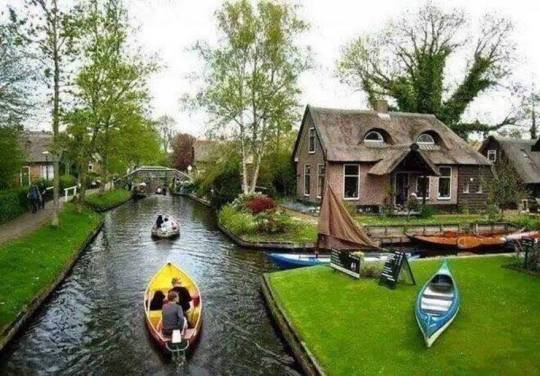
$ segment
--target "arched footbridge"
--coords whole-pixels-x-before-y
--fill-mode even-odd
[[[127,186],[131,189],[134,184],[142,183],[142,182],[146,183],[149,191],[154,191],[156,187],[165,185],[168,186],[171,184],[175,185],[185,181],[191,181],[191,177],[187,174],[176,169],[162,166],[141,166],[123,176],[116,179],[114,184],[117,186]]]

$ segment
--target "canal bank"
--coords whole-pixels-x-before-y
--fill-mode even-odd
[[[65,280],[31,319],[29,323],[0,357],[0,374],[27,373],[38,370],[43,373],[64,374],[84,374],[91,370],[95,374],[169,374],[178,373],[202,375],[224,374],[298,375],[298,369],[293,357],[287,352],[266,311],[260,292],[260,274],[275,270],[262,253],[254,250],[241,249],[229,241],[219,230],[211,210],[188,199],[168,196],[150,196],[142,200],[131,201],[104,215],[105,223],[102,230],[81,256]],[[162,355],[150,339],[145,328],[142,300],[144,289],[152,276],[168,260],[182,267],[197,281],[205,303],[203,330],[197,348],[181,370]],[[150,236],[150,229],[158,214],[172,214],[180,220],[182,231],[179,239],[172,241],[153,241]]]
[[[59,215],[59,228],[46,225],[36,231],[22,238],[4,245],[0,249],[0,285],[9,287],[9,292],[6,287],[0,297],[0,353],[22,328],[25,324],[65,278],[71,270],[81,253],[99,232],[103,224],[102,217],[86,209],[79,213],[73,205],[67,204]]]
[[[266,276],[266,287],[271,293],[269,304],[279,307],[279,315],[274,319],[284,321],[294,337],[284,335],[293,349],[299,345],[302,350],[298,361],[312,357],[320,372],[337,375],[362,374],[452,374],[457,370],[465,374],[534,374],[540,362],[540,356],[536,350],[537,335],[540,331],[540,320],[534,313],[540,309],[540,302],[537,298],[540,281],[537,277],[502,267],[511,260],[504,256],[448,258],[462,297],[460,312],[454,322],[431,349],[427,349],[414,317],[414,306],[417,294],[423,284],[440,265],[441,260],[419,260],[411,264],[417,282],[416,286],[401,284],[394,290],[379,286],[376,279],[356,280],[323,266],[271,273]],[[525,321],[516,322],[515,316],[528,317]]]

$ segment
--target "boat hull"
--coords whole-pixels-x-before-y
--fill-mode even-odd
[[[143,299],[146,326],[153,340],[164,353],[171,354],[169,348],[170,338],[163,335],[161,331],[161,310],[150,310],[150,302],[155,291],[160,290],[166,294],[171,287],[172,278],[179,278],[190,293],[192,297],[192,307],[188,313],[187,317],[190,324],[185,334],[185,338],[187,342],[186,352],[192,352],[199,338],[202,328],[202,321],[203,305],[199,289],[193,279],[179,267],[171,263],[167,263],[151,279],[144,294],[144,301]]]
[[[279,267],[285,269],[304,267],[319,265],[329,264],[331,260],[329,255],[321,255],[317,257],[313,254],[304,254],[282,253],[269,253],[267,256],[269,260]],[[373,262],[384,262],[392,253],[367,253],[364,257],[364,261],[368,263]],[[410,260],[417,258],[419,256],[410,256]]]
[[[506,243],[505,234],[503,233],[484,234],[480,235],[450,232],[431,235],[409,235],[409,238],[417,242],[428,246],[448,249],[469,250],[479,250],[487,248],[496,248],[504,246]]]

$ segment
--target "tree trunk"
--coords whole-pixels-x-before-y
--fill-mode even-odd
[[[77,209],[79,213],[82,212],[82,208],[84,204],[86,196],[86,186],[85,182],[86,178],[86,171],[84,167],[84,162],[82,167],[80,167],[80,172],[79,177],[80,185],[79,198],[77,202]],[[86,162],[86,166],[88,165]]]
[[[58,216],[59,206],[59,162],[60,156],[58,152],[58,147],[59,117],[59,108],[60,94],[59,90],[60,72],[60,57],[58,49],[58,32],[57,28],[58,24],[57,2],[54,0],[53,5],[53,37],[53,51],[54,73],[53,115],[52,123],[53,129],[53,144],[55,157],[56,159],[54,163],[54,178],[53,201],[52,226],[58,226],[59,222]]]

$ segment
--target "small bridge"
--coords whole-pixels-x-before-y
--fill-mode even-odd
[[[162,166],[142,166],[137,168],[133,171],[115,180],[115,185],[120,186],[128,186],[130,190],[134,184],[142,183],[142,182],[146,183],[148,192],[152,192],[159,186],[169,186],[171,183],[175,185],[182,181],[191,180],[191,177],[185,173],[176,169]]]

